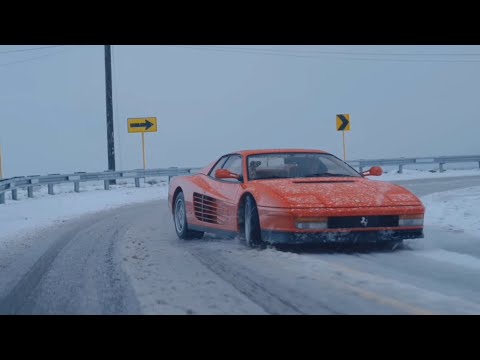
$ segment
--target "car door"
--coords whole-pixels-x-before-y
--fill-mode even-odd
[[[197,214],[204,223],[204,226],[227,231],[237,231],[237,198],[242,181],[235,179],[219,179],[215,178],[215,171],[220,168],[229,170],[232,172],[243,176],[242,156],[237,154],[227,155],[226,159],[220,167],[219,161],[206,178],[206,185],[204,189],[204,193],[201,199],[197,196],[196,204],[201,204],[198,208]]]

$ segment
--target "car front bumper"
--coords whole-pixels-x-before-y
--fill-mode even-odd
[[[392,241],[399,241],[409,239],[424,238],[423,229],[410,229],[406,230],[385,230],[363,231],[345,231],[311,232],[290,232],[266,230],[262,230],[262,240],[271,244],[294,244],[349,243],[353,244],[358,243],[378,243]]]

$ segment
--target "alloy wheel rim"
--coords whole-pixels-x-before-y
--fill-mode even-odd
[[[179,198],[176,203],[175,212],[175,225],[177,230],[180,234],[183,230],[185,226],[185,209],[183,201]]]

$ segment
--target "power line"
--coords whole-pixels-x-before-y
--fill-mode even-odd
[[[255,51],[238,49],[238,50],[230,48],[210,48],[203,46],[195,46],[175,45],[175,47],[205,51],[222,52],[239,53],[257,55],[277,56],[284,57],[309,58],[315,59],[319,59],[326,58],[323,56],[290,54],[280,53],[274,53],[263,50],[259,51]],[[454,60],[432,59],[392,59],[370,58],[355,58],[349,57],[338,56],[334,57],[329,57],[334,59],[350,61],[362,61],[385,62],[412,62],[435,63],[476,63],[480,62],[480,60]],[[332,54],[322,54],[325,55],[334,55]]]
[[[286,57],[309,58],[315,58],[319,59],[323,56],[307,55],[290,54],[280,53],[272,53],[267,51],[269,50],[260,49],[257,51],[239,49],[229,48],[213,48],[206,46],[187,46],[177,45],[176,47],[188,48],[191,49],[207,51],[228,52],[237,53],[241,53],[257,55],[277,56]],[[464,63],[473,62],[480,62],[480,60],[452,60],[422,59],[386,59],[364,58],[338,57],[333,57],[341,60],[368,61],[379,61],[383,62],[387,61],[402,62],[460,62]],[[335,55],[332,53],[325,53],[325,55]]]
[[[28,62],[37,60],[43,58],[55,55],[66,51],[69,49],[66,49],[62,50],[46,54],[35,57],[25,59],[21,60],[4,63],[0,64],[0,67],[4,67],[10,65],[11,65]]]
[[[329,51],[313,49],[277,49],[254,47],[256,48],[248,47],[241,47],[237,46],[233,47],[226,46],[208,45],[203,45],[202,47],[208,48],[229,49],[234,50],[238,49],[252,51],[270,52],[281,53],[303,53],[307,54],[316,53],[324,54],[341,55],[349,55],[382,56],[480,56],[480,53],[428,53],[424,52],[408,53],[399,53],[377,52],[368,52],[346,51]]]
[[[51,46],[47,46],[31,48],[23,49],[12,50],[4,51],[0,51],[0,54],[13,53],[18,52],[33,51],[46,49],[51,48],[62,47],[66,45],[53,45]]]

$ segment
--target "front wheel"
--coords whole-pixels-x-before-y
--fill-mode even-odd
[[[174,212],[173,213],[175,228],[177,236],[181,239],[199,239],[203,237],[204,233],[197,231],[189,230],[186,215],[186,207],[183,192],[180,192],[177,196],[175,200]]]
[[[261,248],[265,247],[265,243],[261,240],[261,231],[258,210],[256,204],[254,200],[251,196],[246,197],[245,210],[245,240],[247,245],[253,248]]]

